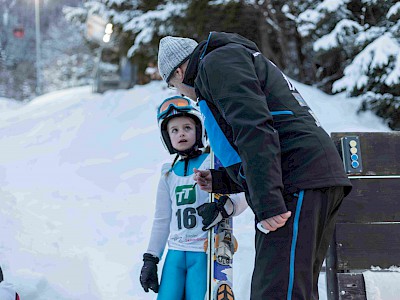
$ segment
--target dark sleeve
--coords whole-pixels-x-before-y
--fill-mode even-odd
[[[212,169],[210,169],[212,176],[212,192],[214,193],[229,194],[233,194],[237,193],[244,192],[244,189],[233,181],[229,176],[224,168],[219,168],[218,170]]]
[[[198,75],[198,87],[201,93],[206,96],[206,100],[212,102],[226,121],[231,126],[233,133],[233,141],[237,148],[241,159],[244,175],[250,198],[249,204],[259,220],[262,220],[283,213],[287,211],[282,194],[283,186],[282,179],[280,145],[278,132],[272,126],[272,117],[267,104],[266,97],[262,90],[253,64],[252,55],[241,46],[235,47],[223,47],[216,50],[207,55],[204,62],[200,65]]]

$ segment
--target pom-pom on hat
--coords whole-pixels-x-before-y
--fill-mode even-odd
[[[168,36],[161,39],[159,44],[158,61],[158,66],[159,72],[162,78],[167,83],[174,71],[186,61],[190,56],[198,44],[195,40],[188,38],[176,37]]]

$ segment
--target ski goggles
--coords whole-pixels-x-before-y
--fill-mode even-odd
[[[168,98],[162,102],[162,103],[159,107],[157,113],[157,119],[160,119],[168,115],[172,109],[183,112],[192,110],[194,108],[193,107],[188,99],[183,98],[179,96],[173,96],[175,97]]]

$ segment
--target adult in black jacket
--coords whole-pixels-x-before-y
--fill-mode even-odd
[[[245,192],[248,203],[255,215],[258,226],[256,232],[256,253],[251,292],[251,300],[278,299],[318,299],[318,277],[333,231],[338,208],[351,187],[336,148],[328,135],[322,128],[304,99],[286,77],[272,62],[262,55],[254,43],[237,34],[212,32],[207,40],[198,44],[192,39],[167,36],[160,41],[158,61],[160,74],[169,85],[177,88],[180,93],[197,100],[205,119],[205,124],[212,149],[225,167],[218,170],[196,170],[195,179],[201,188],[208,191],[226,193]]]

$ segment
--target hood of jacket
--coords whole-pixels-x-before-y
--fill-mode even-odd
[[[242,45],[247,48],[251,49],[255,51],[260,51],[255,43],[240,35],[235,33],[215,32],[210,32],[208,39],[199,43],[193,52],[190,58],[183,82],[185,84],[194,87],[194,82],[197,75],[198,67],[201,61],[206,55],[215,50],[228,44],[233,43]]]

